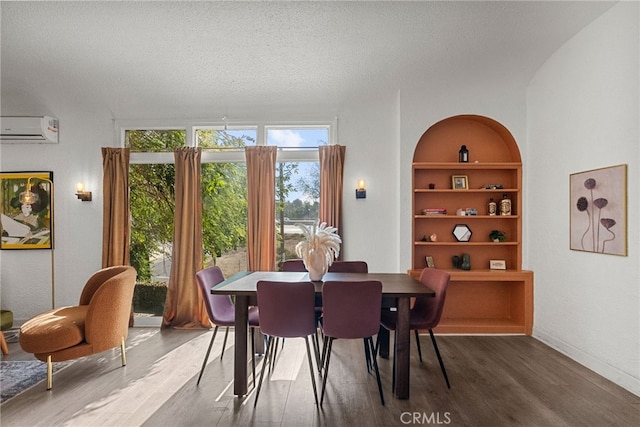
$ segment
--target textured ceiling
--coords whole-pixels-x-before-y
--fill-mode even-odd
[[[615,3],[607,2],[282,2],[11,2],[1,2],[1,88],[4,108],[22,102],[47,106],[66,100],[109,110],[114,118],[202,115],[207,110],[227,111],[248,106],[340,105],[349,101],[391,96],[398,91],[446,85],[472,80],[474,84],[500,84],[506,81],[524,88],[540,65],[567,40]]]

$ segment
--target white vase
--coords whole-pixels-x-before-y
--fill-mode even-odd
[[[314,250],[310,250],[303,259],[306,268],[309,274],[309,279],[312,281],[320,281],[328,269],[328,266],[325,254]]]

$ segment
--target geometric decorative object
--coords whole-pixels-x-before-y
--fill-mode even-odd
[[[465,224],[456,224],[453,229],[452,232],[457,241],[462,242],[469,242],[472,234],[472,230]]]

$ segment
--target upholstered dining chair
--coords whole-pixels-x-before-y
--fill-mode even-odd
[[[196,279],[202,297],[205,304],[210,321],[214,326],[214,331],[208,347],[205,356],[197,382],[199,384],[207,364],[212,347],[218,331],[219,327],[225,327],[225,332],[220,359],[223,358],[229,330],[229,327],[233,327],[235,323],[235,307],[229,295],[213,295],[210,291],[212,287],[224,281],[224,276],[221,270],[218,266],[213,266],[201,270],[196,273]],[[255,361],[254,334],[255,328],[259,326],[258,307],[250,307],[248,315],[248,323],[251,328],[252,362],[254,385],[255,383]]]
[[[330,267],[329,265],[328,271],[331,272],[354,273],[368,273],[368,264],[364,261],[334,261]]]
[[[307,270],[302,259],[290,259],[283,261],[281,270],[285,272],[307,272]],[[319,345],[320,339],[317,334],[317,329],[315,333],[313,338],[314,352],[316,355],[316,362],[319,371],[320,369],[320,360],[319,355],[320,349]],[[316,319],[316,323],[319,328],[320,325],[320,320],[322,312],[322,306],[316,305],[315,309]],[[320,304],[319,300],[316,304]],[[283,344],[284,346],[284,339]]]
[[[34,354],[35,358],[47,362],[47,389],[52,389],[52,362],[61,362],[95,354],[120,346],[122,367],[126,365],[125,342],[128,335],[128,327],[137,272],[132,266],[115,266],[102,269],[93,274],[86,283],[81,293],[78,305],[56,308],[40,314],[28,320],[20,327],[19,344],[25,352]]]
[[[344,273],[368,273],[368,264],[364,261],[359,261],[334,261],[328,270],[329,272]],[[370,354],[367,350],[366,343],[364,339],[365,356],[368,372],[372,367],[372,362],[370,356]],[[322,322],[321,312],[319,318]]]
[[[281,270],[287,272],[305,272],[307,271],[305,267],[304,262],[302,259],[290,259],[283,261],[282,265]]]
[[[322,327],[325,338],[322,360],[324,375],[320,403],[322,407],[328,376],[333,343],[336,338],[343,339],[356,339],[363,338],[365,342],[365,352],[369,353],[375,372],[382,405],[384,405],[384,399],[378,366],[374,351],[374,345],[372,337],[378,332],[380,324],[382,292],[382,283],[378,281],[325,281],[322,288],[323,302],[323,322]]]
[[[334,261],[328,269],[329,272],[359,273],[368,273],[368,264],[364,261]],[[305,272],[307,271],[304,265],[304,261],[301,259],[290,259],[284,261],[281,266],[282,271],[295,272]]]
[[[254,407],[256,406],[266,370],[270,360],[274,357],[275,338],[304,338],[315,401],[318,405],[317,390],[313,365],[308,337],[315,335],[316,327],[314,310],[315,300],[315,288],[312,282],[294,282],[260,281],[257,284],[257,299],[260,312],[260,325],[262,332],[268,336],[267,346],[254,402]]]
[[[435,291],[435,297],[423,297],[417,298],[413,307],[410,312],[410,330],[414,330],[420,363],[422,360],[422,356],[418,330],[428,330],[441,370],[448,388],[450,388],[450,384],[442,358],[434,335],[432,329],[436,327],[439,323],[441,318],[447,291],[450,281],[450,274],[443,270],[432,268],[426,268],[421,272],[420,279],[421,283]],[[397,312],[393,311],[383,311],[381,317],[381,325],[391,331],[395,331],[397,323]],[[393,377],[395,381],[395,359],[394,357],[393,368],[394,373]],[[395,383],[394,381],[391,388],[395,388]]]

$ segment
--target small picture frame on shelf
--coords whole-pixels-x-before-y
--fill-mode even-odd
[[[435,264],[432,256],[426,256],[425,258],[427,267],[430,268],[435,268]]]
[[[506,270],[506,261],[504,260],[490,260],[490,269],[493,270]]]
[[[452,189],[457,190],[466,190],[469,188],[468,181],[468,177],[465,175],[452,175]]]

